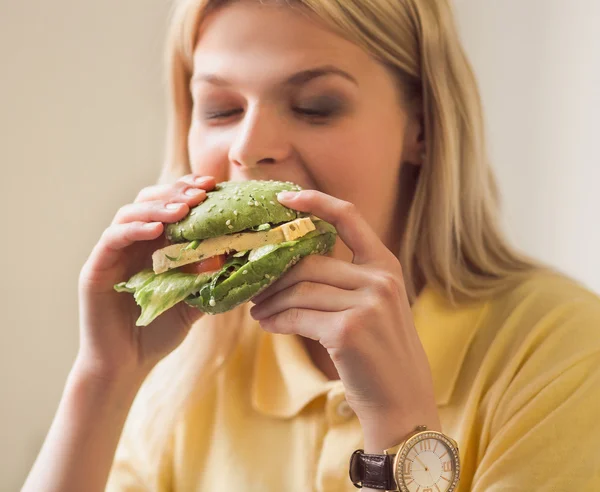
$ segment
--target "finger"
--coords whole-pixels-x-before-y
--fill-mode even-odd
[[[278,194],[278,199],[283,205],[296,210],[313,214],[335,226],[341,239],[352,251],[354,255],[353,263],[362,264],[381,261],[382,255],[391,254],[367,222],[361,215],[354,204],[336,198],[316,190],[304,190],[299,192],[286,192]]]
[[[112,224],[120,224],[137,221],[146,222],[156,222],[171,223],[176,222],[182,219],[189,213],[190,207],[185,203],[169,203],[158,200],[149,202],[139,202],[125,205],[119,209],[114,218]]]
[[[258,303],[299,282],[306,281],[317,283],[328,284],[341,289],[350,290],[358,289],[366,285],[369,279],[368,272],[358,266],[336,258],[329,257],[318,255],[312,255],[304,258],[264,291],[252,299],[252,302]]]
[[[181,178],[173,184],[161,184],[149,186],[142,189],[138,194],[134,202],[152,201],[157,200],[172,201],[181,200],[186,201],[197,196],[201,193],[194,194],[194,190],[204,190],[204,192],[212,190],[216,186],[215,178],[211,176],[201,176],[190,174]]]
[[[162,223],[158,222],[147,223],[141,222],[131,222],[124,224],[115,224],[108,227],[103,233],[100,239],[93,249],[87,262],[89,271],[100,272],[113,268],[123,257],[123,249],[139,241],[148,241],[156,239],[162,234],[164,227]]]
[[[298,308],[329,312],[336,312],[348,309],[355,305],[359,300],[357,297],[357,292],[352,290],[346,290],[324,284],[302,281],[281,291],[251,308],[250,313],[255,320],[259,320],[271,317],[284,311],[291,308]]]
[[[337,324],[339,321],[339,312],[327,312],[298,308],[292,308],[273,316],[259,321],[260,325],[265,331],[282,334],[296,334],[319,341],[330,337],[337,328]]]

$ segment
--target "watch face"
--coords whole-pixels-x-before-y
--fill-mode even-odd
[[[408,440],[397,458],[395,474],[400,490],[404,492],[453,492],[458,484],[459,472],[459,458],[452,444],[443,434],[425,431]]]

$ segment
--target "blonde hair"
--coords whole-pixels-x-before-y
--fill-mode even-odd
[[[421,166],[399,255],[410,300],[417,296],[416,275],[420,274],[424,283],[440,291],[451,301],[469,301],[495,295],[517,282],[538,265],[513,250],[500,231],[498,212],[498,190],[487,158],[481,101],[474,74],[462,48],[448,0],[289,0],[283,3],[303,6],[341,35],[362,47],[395,72],[406,96],[422,102],[427,161]],[[167,57],[169,84],[168,140],[165,164],[159,182],[171,182],[190,171],[187,136],[191,121],[192,103],[189,84],[193,69],[193,53],[201,21],[208,12],[225,4],[229,0],[180,0],[175,3],[168,40]],[[180,369],[178,383],[167,377],[170,396],[161,396],[170,404],[171,420],[151,427],[165,429],[176,417],[176,411],[189,402],[199,377],[209,377],[206,371],[216,371],[215,356],[198,357],[198,350],[216,354],[222,362],[228,351],[219,336],[211,336],[216,345],[211,348],[196,338],[216,333],[205,325],[219,325],[222,335],[228,330],[230,343],[236,340],[234,322],[224,315],[201,320],[204,326],[196,328],[172,357],[191,365],[184,371]]]

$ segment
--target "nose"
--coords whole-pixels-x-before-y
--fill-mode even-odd
[[[242,120],[239,124],[229,151],[229,158],[232,163],[243,168],[253,168],[263,164],[275,164],[284,160],[290,155],[292,147],[287,134],[285,122],[275,109],[257,105],[247,109]]]

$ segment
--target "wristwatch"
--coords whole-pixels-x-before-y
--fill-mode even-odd
[[[458,485],[460,473],[459,451],[457,442],[444,434],[436,431],[428,431],[426,426],[418,426],[403,442],[391,448],[384,450],[384,454],[365,454],[363,449],[356,450],[351,456],[349,470],[350,478],[355,487],[360,488],[365,487],[384,490],[388,492],[396,491],[409,492],[454,492]]]

